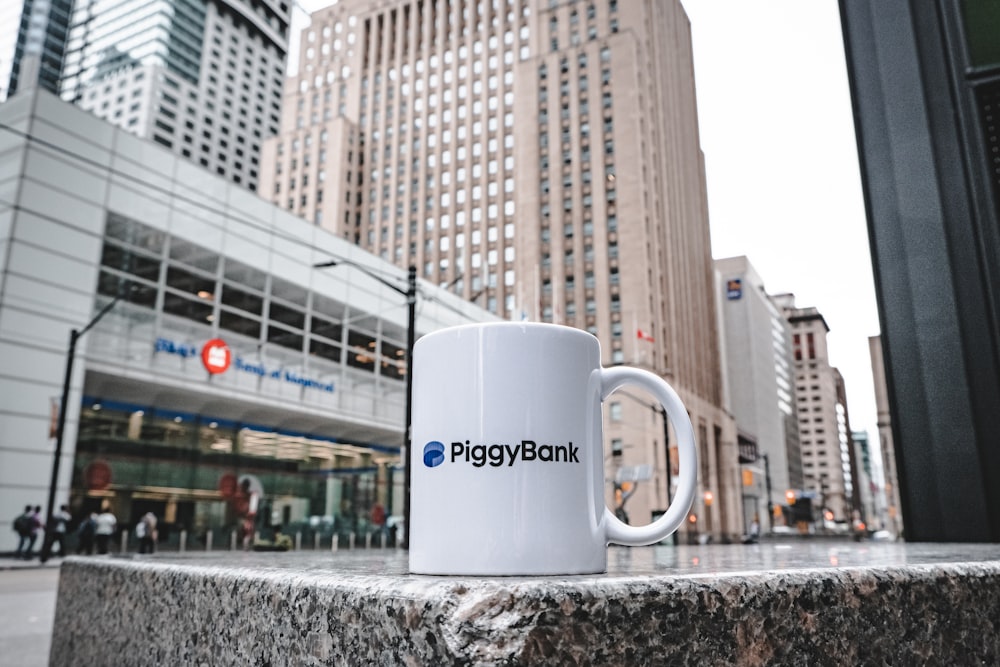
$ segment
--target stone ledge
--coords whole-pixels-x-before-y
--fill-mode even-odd
[[[144,558],[69,558],[62,567],[51,655],[51,665],[207,665],[674,664],[1000,664],[1000,545],[765,544],[750,546],[612,548],[607,575],[527,578],[430,577],[406,574],[406,553],[393,551],[266,554],[225,553]]]

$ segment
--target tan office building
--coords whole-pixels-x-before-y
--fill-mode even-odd
[[[881,336],[873,336],[868,338],[877,414],[877,425],[884,480],[884,490],[886,501],[885,515],[883,519],[883,527],[895,536],[901,536],[903,532],[902,510],[892,428],[892,423]]]
[[[689,23],[679,2],[546,2],[534,0],[344,0],[315,14],[302,36],[298,77],[286,82],[280,135],[264,144],[260,193],[265,197],[399,265],[414,264],[421,275],[506,318],[562,323],[591,331],[601,339],[606,364],[626,363],[645,367],[673,382],[688,406],[700,441],[699,498],[687,529],[719,539],[740,533],[741,515],[735,423],[722,407],[718,334],[702,155],[699,147]],[[649,397],[628,391],[608,400],[608,499],[615,497],[611,478],[619,466],[650,465],[651,479],[642,482],[625,507],[633,523],[644,523],[668,505],[668,455],[662,420]]]
[[[792,294],[784,294],[774,297],[782,306],[792,328],[795,365],[796,396],[804,485],[820,521],[823,509],[832,512],[831,520],[839,522],[850,521],[856,504],[853,443],[847,409],[846,390],[840,371],[830,365],[827,341],[828,326],[822,314],[815,307],[797,308]]]

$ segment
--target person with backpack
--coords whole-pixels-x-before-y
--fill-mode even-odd
[[[15,558],[25,558],[30,554],[33,534],[32,507],[28,504],[22,513],[13,521],[13,529],[19,535],[19,540],[17,548],[15,552]]]
[[[43,550],[41,557],[43,562],[52,555],[54,545],[59,544],[58,555],[63,558],[66,554],[66,544],[65,539],[69,522],[72,517],[68,510],[68,506],[64,504],[59,510],[53,513],[49,536],[47,536],[48,541]]]
[[[92,555],[94,552],[94,548],[96,532],[96,513],[91,512],[82,519],[77,530],[77,541],[76,554],[83,554]]]
[[[20,537],[19,544],[14,557],[31,560],[34,546],[39,534],[44,532],[41,516],[41,507],[36,505],[33,509],[30,505],[25,507],[25,513],[16,519],[17,531]]]

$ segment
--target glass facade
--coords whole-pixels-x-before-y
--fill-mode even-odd
[[[112,213],[109,217],[102,254],[98,293],[108,298],[122,294],[125,301],[163,313],[163,317],[189,320],[211,328],[212,334],[226,334],[246,348],[285,354],[286,349],[301,354],[300,365],[308,369],[317,366],[328,370],[330,361],[368,372],[382,378],[398,381],[404,377],[405,331],[365,312],[350,314],[346,305],[231,258]]]
[[[385,494],[386,484],[398,487],[402,482],[398,448],[346,444],[276,430],[271,426],[235,422],[205,415],[84,396],[73,473],[71,503],[77,515],[97,510],[106,500],[125,527],[130,528],[149,510],[158,516],[161,543],[177,545],[181,529],[187,531],[189,547],[207,546],[209,530],[214,534],[214,547],[229,549],[233,534],[242,536],[246,517],[250,514],[254,532],[262,539],[272,539],[276,530],[289,534],[302,533],[306,546],[314,546],[317,538],[328,547],[331,539],[346,541],[352,533],[360,538],[379,529],[373,521],[381,506],[385,514],[402,513],[397,494]],[[246,479],[259,494],[255,508],[240,486]]]
[[[69,26],[69,20],[72,7],[70,0],[25,0],[17,32],[16,44],[10,69],[8,95],[12,95],[21,87],[29,86],[35,83],[22,81],[22,61],[26,55],[33,54],[39,58],[38,71],[29,74],[37,77],[38,86],[57,94],[61,73]],[[0,66],[0,77],[7,72]],[[0,94],[0,100],[5,99]],[[0,82],[1,86],[7,82]]]
[[[263,138],[278,132],[290,6],[279,0],[80,0],[74,8],[59,95],[128,132],[151,140],[237,184],[256,191],[260,165],[260,149]]]
[[[199,0],[126,0],[87,0],[76,4],[67,52],[62,90],[78,95],[81,87],[91,78],[100,79],[118,70],[140,64],[160,64],[195,85],[198,81],[205,27],[205,3]]]
[[[402,474],[397,425],[403,414],[406,330],[378,316],[258,267],[264,256],[234,258],[115,213],[109,213],[101,253],[95,310],[121,297],[88,340],[88,357],[104,361],[87,366],[70,497],[74,514],[95,510],[107,501],[127,528],[149,510],[161,518],[160,542],[176,545],[183,529],[190,547],[228,548],[252,527],[253,534],[267,540],[277,531],[302,534],[307,546],[377,532],[388,517],[402,513]],[[207,372],[200,359],[208,341],[223,340],[233,357],[229,369],[216,375]],[[304,407],[373,419],[369,429],[346,428],[297,412]],[[127,366],[150,370],[160,376],[154,381],[109,375],[104,366],[115,360]]]

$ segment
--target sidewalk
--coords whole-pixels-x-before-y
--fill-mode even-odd
[[[0,663],[7,667],[45,667],[48,663],[56,605],[57,589],[60,578],[60,559],[51,560],[43,566],[37,559],[33,561],[15,561],[11,556],[0,560],[0,657]]]
[[[36,555],[31,560],[15,559],[12,553],[0,555],[0,571],[9,570],[24,570],[49,568],[58,569],[62,562],[62,558],[58,556],[50,558],[46,563],[42,563]]]

